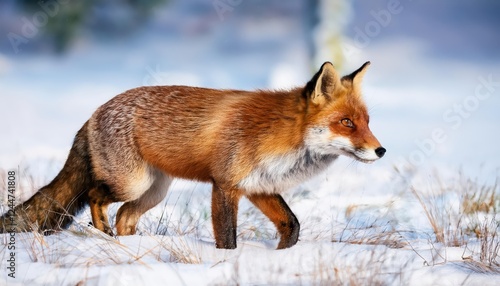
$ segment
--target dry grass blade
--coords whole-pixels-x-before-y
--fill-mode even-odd
[[[480,251],[479,260],[486,265],[491,268],[496,268],[499,273],[500,271],[500,240],[499,233],[500,223],[494,218],[492,218],[491,221],[485,221],[482,226],[480,240],[481,249]]]
[[[418,200],[425,213],[426,216],[434,232],[436,237],[436,241],[440,243],[445,243],[444,231],[442,226],[438,223],[438,218],[435,212],[433,212],[428,208],[427,204],[422,198],[418,192],[417,192],[413,186],[410,188],[412,192]]]
[[[162,239],[158,239],[154,236],[152,236],[164,249],[168,251],[170,255],[169,262],[172,262],[188,264],[201,264],[202,262],[201,256],[195,246],[191,246],[185,237],[171,237],[166,241]]]

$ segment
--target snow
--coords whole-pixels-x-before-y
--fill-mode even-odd
[[[42,236],[36,233],[16,233],[16,279],[1,276],[0,285],[106,285],[155,285],[165,283],[169,285],[309,285],[498,285],[499,272],[484,272],[484,267],[476,264],[481,247],[476,238],[464,236],[468,243],[455,247],[438,243],[421,206],[412,194],[403,192],[401,179],[394,173],[388,174],[386,168],[377,164],[353,166],[346,158],[331,166],[326,172],[285,194],[285,198],[301,223],[301,234],[298,244],[287,250],[274,250],[278,242],[273,225],[245,199],[240,203],[238,233],[238,248],[234,250],[215,249],[210,218],[210,185],[175,179],[166,199],[142,217],[136,235],[111,238],[87,225],[90,220],[89,210],[85,211],[69,229],[50,236]],[[408,180],[410,184],[433,185],[432,175],[449,181],[448,187],[462,179],[455,174],[453,178],[435,174],[418,174]],[[443,199],[435,201],[437,208],[447,207],[459,209],[453,202],[459,194],[452,187]],[[0,269],[6,269],[9,251],[4,247],[0,252]],[[119,204],[114,204],[110,210],[112,223]],[[10,234],[2,234],[0,238],[5,246]],[[436,193],[422,194],[423,198],[432,198]]]

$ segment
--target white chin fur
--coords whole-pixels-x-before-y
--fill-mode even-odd
[[[341,136],[333,137],[333,141],[331,138],[331,134],[328,128],[314,128],[310,130],[306,140],[306,144],[311,151],[321,154],[344,155],[365,163],[371,163],[379,158],[373,149],[356,149],[353,145],[349,138]]]
[[[380,158],[376,155],[375,150],[369,149],[358,149],[360,150],[355,150],[353,153],[358,160],[363,162],[366,163],[371,163],[374,161],[379,159]]]

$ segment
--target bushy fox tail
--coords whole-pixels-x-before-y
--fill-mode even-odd
[[[55,230],[67,228],[73,220],[74,216],[85,207],[88,202],[88,192],[95,184],[92,173],[87,130],[88,122],[83,125],[76,135],[71,149],[66,162],[63,168],[59,173],[48,185],[43,187],[28,200],[25,202],[16,206],[13,211],[10,211],[0,217],[0,233],[11,232],[19,232],[37,230],[50,233]]]

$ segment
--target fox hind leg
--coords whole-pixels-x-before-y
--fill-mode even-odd
[[[120,207],[117,213],[116,221],[117,235],[131,235],[135,234],[137,224],[140,218],[144,213],[158,204],[165,198],[169,187],[172,181],[171,177],[157,170],[155,173],[154,181],[147,191],[142,194],[138,199],[126,202]]]
[[[277,249],[281,249],[288,248],[296,244],[298,240],[300,227],[299,223],[297,219],[280,194],[259,194],[257,195],[248,195],[247,198],[269,218],[275,225],[280,235],[280,240]]]
[[[108,185],[101,183],[99,185],[93,188],[89,192],[89,203],[91,212],[92,220],[94,227],[111,236],[114,236],[111,226],[109,224],[108,213],[108,208],[109,204],[113,203],[118,201],[111,193]]]

